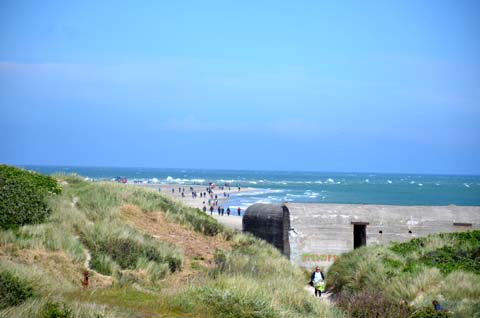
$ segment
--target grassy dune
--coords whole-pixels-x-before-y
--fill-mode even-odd
[[[225,317],[229,318],[272,317],[361,317],[416,318],[439,317],[475,317],[480,311],[480,232],[441,234],[413,240],[406,243],[362,248],[340,256],[327,273],[327,287],[332,291],[334,304],[314,298],[305,289],[309,274],[292,264],[270,245],[249,235],[234,233],[204,213],[151,190],[111,183],[92,183],[75,176],[57,175],[59,190],[43,192],[44,202],[36,195],[33,201],[43,217],[27,219],[31,224],[17,225],[14,209],[8,211],[4,229],[0,231],[0,317],[90,317],[94,318],[127,317]],[[435,314],[430,308],[432,299],[438,299],[448,311]],[[90,274],[89,288],[81,287],[84,271]],[[17,186],[13,194],[25,199]],[[21,184],[29,183],[27,176]]]
[[[269,245],[250,236],[234,233],[200,211],[190,208],[159,193],[139,188],[110,183],[91,183],[74,176],[56,175],[62,193],[47,195],[47,203],[51,213],[44,223],[25,225],[0,231],[0,273],[6,273],[6,278],[0,277],[0,290],[3,298],[0,302],[0,317],[304,317],[343,317],[342,313],[308,295],[304,288],[307,279],[304,272],[291,264]],[[4,296],[18,291],[20,296],[25,290],[25,298],[14,304]],[[90,274],[89,288],[82,288],[82,274],[86,269]]]
[[[382,310],[381,306],[371,304],[384,303],[384,307],[389,309],[387,317],[428,317],[432,300],[437,299],[450,313],[445,313],[443,317],[477,317],[480,313],[480,231],[441,234],[415,239],[405,243],[395,243],[388,246],[381,246],[361,248],[341,256],[328,272],[327,283],[335,293],[341,307],[351,312],[358,311],[357,317],[363,317],[364,312],[359,311],[358,307],[363,307],[367,311]],[[433,318],[439,315],[431,313]]]

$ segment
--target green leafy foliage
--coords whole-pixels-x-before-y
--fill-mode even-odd
[[[27,299],[33,295],[33,289],[27,282],[22,280],[15,276],[11,273],[7,271],[2,271],[4,272],[0,272],[0,309],[21,304]]]
[[[428,243],[428,237],[414,239],[408,242],[402,243],[395,243],[389,248],[394,252],[405,257],[410,258],[403,269],[404,272],[413,272],[412,270],[419,263],[438,268],[444,273],[449,273],[455,270],[463,270],[480,274],[480,231],[472,231],[456,233],[443,233],[438,235],[439,238],[446,240],[446,244],[431,250],[424,250]],[[415,253],[420,254],[420,257],[413,257]]]
[[[6,165],[0,165],[0,227],[4,229],[14,228],[23,225],[43,222],[49,215],[51,211],[47,203],[46,199],[49,194],[59,194],[61,190],[55,179],[33,172]]]
[[[459,246],[455,247],[449,246],[445,246],[434,251],[428,252],[419,259],[427,265],[439,268],[443,273],[449,273],[455,270],[461,270],[468,271],[480,274],[480,247],[463,247]]]
[[[72,309],[67,305],[54,302],[47,302],[42,308],[40,315],[41,318],[68,318],[72,317]]]

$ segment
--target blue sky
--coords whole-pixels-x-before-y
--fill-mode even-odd
[[[15,1],[1,0],[0,5],[0,163],[18,164],[298,170],[480,174],[480,3],[476,1],[124,1]]]

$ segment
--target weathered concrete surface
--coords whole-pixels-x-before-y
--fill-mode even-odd
[[[298,265],[309,268],[317,266],[327,267],[332,264],[336,256],[353,249],[353,222],[366,222],[366,245],[383,244],[392,241],[400,242],[434,233],[462,231],[480,228],[480,207],[450,206],[393,206],[371,205],[319,204],[306,204],[292,203],[287,205],[290,216],[290,228],[289,234],[290,252],[290,259]],[[461,225],[454,225],[454,223],[472,224],[471,226]]]
[[[251,233],[265,240],[273,245],[282,252],[285,256],[290,257],[289,231],[290,225],[289,211],[284,205],[266,204],[254,204],[247,209],[243,217],[243,231]]]
[[[366,245],[384,244],[393,241],[401,242],[435,233],[463,231],[474,229],[480,229],[480,207],[450,206],[402,206],[368,205],[320,204],[307,204],[291,203],[286,205],[256,204],[248,208],[243,219],[243,230],[254,234],[270,243],[276,247],[293,262],[301,266],[309,268],[316,266],[329,267],[337,256],[354,248],[354,224],[365,224],[365,241]]]

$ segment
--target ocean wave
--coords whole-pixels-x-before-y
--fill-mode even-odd
[[[302,194],[297,194],[287,193],[285,197],[288,198],[317,198],[320,194],[317,192],[315,192],[307,190]]]
[[[249,191],[236,193],[232,193],[231,195],[236,197],[249,196],[257,196],[272,193],[280,193],[285,192],[285,190],[275,189],[255,189],[258,191]]]
[[[176,183],[180,184],[193,183],[205,183],[206,181],[205,179],[195,178],[190,179],[186,178],[174,178],[170,176],[167,176],[167,178],[161,180],[160,182],[163,183]]]

